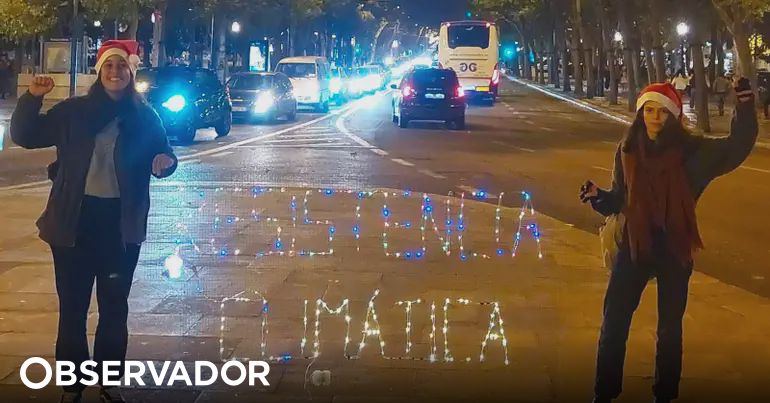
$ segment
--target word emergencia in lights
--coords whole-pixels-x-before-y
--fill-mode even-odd
[[[177,223],[176,248],[163,263],[170,279],[184,279],[184,249],[189,249],[190,253],[201,254],[226,258],[231,256],[256,258],[273,257],[318,257],[335,255],[334,240],[340,234],[351,236],[358,252],[362,236],[379,236],[384,257],[419,261],[433,253],[448,257],[452,256],[463,262],[476,258],[486,259],[516,257],[525,237],[534,241],[538,258],[542,259],[541,234],[531,196],[528,192],[520,192],[521,205],[516,216],[504,221],[503,210],[504,193],[498,194],[493,220],[482,222],[494,224],[494,232],[490,234],[495,243],[485,242],[488,251],[469,247],[469,223],[465,213],[466,193],[461,193],[459,197],[450,196],[435,200],[430,195],[410,192],[365,191],[321,189],[298,191],[289,191],[285,188],[256,187],[252,189],[234,188],[229,191],[248,195],[256,199],[264,195],[277,192],[287,199],[286,214],[281,217],[269,215],[254,208],[249,216],[243,217],[221,211],[218,203],[213,205],[213,218],[210,224],[214,235],[207,241],[195,241],[184,223]],[[353,218],[352,225],[342,230],[332,220],[315,218],[311,213],[310,203],[313,198],[329,199],[339,197],[355,202],[355,210],[345,216]],[[237,242],[238,237],[220,236],[220,231],[227,230],[243,234],[250,230],[252,224],[262,225],[268,234],[273,231],[272,239],[258,250],[248,250],[246,245],[228,245],[227,242]],[[395,251],[389,241],[393,230],[417,234],[418,243],[408,248]],[[363,203],[374,203],[381,216],[381,229],[363,224],[362,211]],[[312,249],[302,246],[306,240],[297,239],[297,235],[309,231],[324,233],[326,247]],[[478,201],[492,201],[494,197],[483,191],[478,191],[467,196]],[[503,223],[512,221],[514,231],[507,237],[502,236]],[[399,211],[393,211],[391,201],[400,203]],[[415,201],[407,210],[403,209],[404,201]],[[416,221],[401,219],[410,212]],[[439,247],[429,249],[429,242],[437,242]],[[226,192],[224,188],[216,188],[215,192]],[[198,196],[205,199],[205,192],[201,191]],[[202,201],[199,211],[208,205]],[[377,204],[381,196],[381,208]]]

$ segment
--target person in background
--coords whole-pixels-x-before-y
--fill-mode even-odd
[[[147,219],[150,206],[150,176],[161,178],[171,175],[177,167],[177,159],[169,145],[160,117],[135,89],[135,76],[138,63],[138,42],[109,40],[98,51],[96,69],[98,77],[86,96],[70,98],[54,106],[46,113],[40,112],[44,96],[54,89],[52,78],[39,76],[34,78],[27,93],[20,97],[11,121],[10,133],[14,142],[26,149],[56,147],[58,160],[48,171],[53,183],[46,208],[37,223],[40,238],[51,246],[59,306],[59,317],[55,356],[57,361],[70,361],[75,364],[77,377],[81,380],[80,364],[90,358],[86,329],[89,307],[95,281],[99,313],[92,359],[98,363],[96,372],[102,374],[102,363],[106,361],[125,361],[128,339],[128,298],[141,247],[146,238]],[[65,388],[60,402],[80,402],[84,385],[79,382]],[[102,402],[123,402],[118,387],[102,387],[99,392]],[[122,377],[122,363],[117,371]]]
[[[725,100],[729,92],[731,87],[731,83],[729,79],[722,73],[716,77],[713,86],[713,93],[716,99],[717,104],[719,113],[719,117],[724,115],[724,110]]]
[[[604,300],[603,317],[598,347],[594,403],[607,403],[621,394],[626,344],[633,315],[640,302],[641,295],[651,277],[657,277],[658,317],[654,390],[655,403],[667,403],[678,397],[682,363],[682,323],[688,296],[689,279],[693,269],[694,253],[703,247],[696,217],[697,201],[711,181],[736,169],[748,157],[757,139],[758,127],[753,95],[749,81],[745,78],[737,81],[735,89],[737,100],[729,137],[713,138],[691,135],[682,123],[683,107],[678,92],[669,83],[653,84],[644,89],[637,101],[637,116],[615,152],[611,189],[603,190],[588,180],[582,187],[579,195],[582,202],[590,202],[593,209],[603,216],[623,215],[622,240],[617,247]]]
[[[685,76],[684,71],[680,68],[675,74],[671,82],[679,96],[683,98],[689,84],[689,79]]]
[[[0,99],[6,99],[6,95],[11,93],[10,86],[10,82],[12,78],[12,67],[10,62],[4,54],[0,59]]]

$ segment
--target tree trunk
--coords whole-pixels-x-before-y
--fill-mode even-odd
[[[656,76],[655,82],[662,83],[667,81],[667,77],[665,63],[665,52],[664,47],[661,46],[653,48],[653,54]]]
[[[711,29],[711,38],[710,57],[710,61],[708,71],[708,81],[712,86],[718,73],[717,68],[717,50],[719,41],[718,34],[718,30],[715,24]]]
[[[624,38],[624,64],[626,68],[626,74],[628,82],[627,100],[628,106],[628,110],[632,112],[635,111],[637,94],[636,90],[637,86],[634,64],[634,60],[638,60],[638,50],[636,53],[636,58],[634,58],[635,49],[631,47],[629,42],[633,40],[632,30],[630,22],[628,18],[628,13],[626,0],[618,0],[616,4],[618,11],[618,19],[620,23],[620,30]]]
[[[608,71],[609,81],[608,93],[607,97],[610,105],[618,105],[618,81],[616,65],[615,48],[613,42],[613,32],[611,28],[610,19],[606,13],[603,13],[601,20],[602,26],[602,36],[603,46],[605,53],[605,65]]]
[[[596,60],[596,70],[597,76],[595,77],[596,89],[596,96],[603,97],[605,96],[604,78],[606,70],[606,62],[607,64],[605,46],[603,38],[597,42],[598,48],[598,52],[596,52],[594,56]],[[603,32],[599,32],[600,36]]]
[[[528,38],[522,36],[523,52],[523,76],[525,79],[532,80],[532,67],[530,61],[530,47]]]
[[[757,78],[756,69],[754,68],[753,59],[749,45],[749,36],[747,27],[737,27],[733,29],[734,47],[738,64],[738,70],[742,76],[749,78],[754,89],[758,88],[757,85]]]
[[[706,72],[703,63],[703,49],[701,43],[693,43],[691,46],[692,58],[694,70],[697,124],[698,129],[708,133],[710,129],[708,102],[708,91],[706,85]]]
[[[581,65],[581,49],[579,29],[576,25],[572,30],[571,41],[572,44],[571,53],[573,65],[574,89],[574,95],[578,97],[584,97],[585,95],[583,84],[583,71]]]
[[[640,56],[641,52],[640,46],[636,45],[631,48],[632,53],[631,54],[633,67],[633,71],[635,84],[634,91],[639,92],[640,88],[644,86],[644,79],[641,70],[641,60]]]
[[[717,33],[716,52],[716,74],[721,76],[725,72],[724,69],[724,31],[719,29]]]
[[[569,66],[569,59],[570,55],[568,51],[568,47],[565,42],[564,50],[562,53],[562,66],[563,70],[562,85],[562,91],[567,92],[571,91],[570,75]]]
[[[548,62],[549,80],[549,84],[553,85],[558,86],[558,70],[556,53],[554,37],[555,33],[552,30],[549,36],[548,45]]]
[[[594,55],[594,48],[588,48],[584,50],[584,63],[586,75],[586,98],[591,99],[595,96],[596,90],[595,74]]]

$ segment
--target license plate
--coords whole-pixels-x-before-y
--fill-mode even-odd
[[[434,94],[428,93],[424,95],[426,99],[444,99],[446,95],[442,94]]]
[[[490,90],[491,89],[487,86],[483,87],[476,87],[476,91],[481,92],[489,92]]]
[[[232,109],[233,112],[245,112],[247,111],[247,107],[239,106],[233,106]]]

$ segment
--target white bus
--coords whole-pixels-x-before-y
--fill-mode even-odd
[[[483,21],[456,21],[442,23],[439,34],[438,55],[439,67],[453,69],[456,73],[467,96],[494,102],[497,95],[500,78],[499,65],[499,40],[497,27],[494,23]]]

